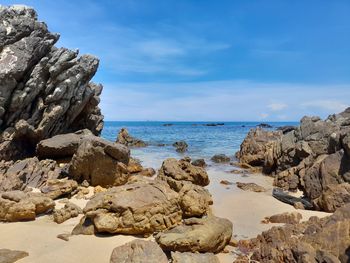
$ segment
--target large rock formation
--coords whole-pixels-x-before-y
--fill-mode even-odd
[[[350,201],[350,191],[349,187],[350,177],[350,153],[349,149],[350,119],[350,107],[343,112],[330,116],[324,121],[317,117],[305,117],[302,119],[299,127],[284,134],[280,131],[266,131],[261,129],[251,130],[242,144],[240,151],[237,155],[241,163],[246,163],[256,166],[262,166],[265,173],[274,175],[275,179],[275,185],[283,189],[294,191],[298,189],[302,189],[307,197],[312,201],[314,208],[331,212],[342,206]]]
[[[50,33],[45,23],[38,21],[36,12],[31,8],[23,6],[16,6],[6,7],[0,6],[0,18],[2,22],[0,26],[0,131],[0,158],[4,160],[17,159],[30,156],[35,152],[35,145],[41,140],[59,134],[87,128],[95,134],[99,134],[103,125],[103,118],[98,107],[100,94],[103,86],[89,82],[96,72],[99,62],[97,58],[89,55],[78,56],[78,52],[62,48],[53,47],[59,38],[57,34]]]

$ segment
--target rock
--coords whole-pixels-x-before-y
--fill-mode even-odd
[[[130,152],[128,148],[121,144],[109,142],[95,136],[93,137],[85,138],[74,155],[69,168],[69,173],[75,181],[81,182],[85,180],[88,181],[91,186],[95,186],[99,185],[105,187],[124,184],[127,182],[129,175],[127,168],[127,164],[129,163]]]
[[[15,162],[8,162],[0,161],[0,191],[23,190],[28,187],[32,187],[37,188],[41,187],[48,179],[55,179],[61,176],[62,170],[55,161],[51,160],[42,160],[40,161],[35,157],[29,158]]]
[[[313,206],[309,201],[305,199],[292,196],[284,192],[280,189],[276,188],[274,188],[272,194],[272,196],[279,200],[280,201],[294,206],[295,204],[300,203],[302,204],[305,209],[312,209],[313,207]]]
[[[131,136],[126,128],[122,128],[119,133],[117,138],[116,142],[130,147],[146,147],[147,145],[145,142],[139,139],[135,138]]]
[[[70,195],[78,186],[77,182],[73,180],[69,180],[68,178],[63,178],[65,179],[55,179],[47,180],[47,181],[44,186],[41,187],[41,192],[52,199],[56,199],[63,196]]]
[[[142,171],[143,169],[143,168],[139,161],[136,160],[132,158],[130,158],[127,168],[128,172],[132,174],[134,173],[138,173]]]
[[[208,190],[202,187],[188,182],[182,187],[179,193],[180,197],[180,204],[184,217],[199,217],[208,214],[209,210],[209,205],[213,204],[212,198]]]
[[[221,179],[220,184],[227,185],[232,185],[233,183],[226,180],[222,180]]]
[[[161,126],[167,127],[175,125],[171,123],[170,123],[166,123]]]
[[[211,159],[213,162],[218,163],[229,163],[231,159],[229,158],[231,157],[229,157],[224,154],[218,154],[214,155]]]
[[[192,165],[201,167],[203,168],[207,166],[207,165],[204,159],[195,159],[197,160],[193,160],[191,163]]]
[[[163,263],[168,263],[167,257],[161,249],[157,243],[150,241],[139,240],[135,240],[113,249],[111,256],[110,263],[120,263],[124,262],[137,263],[152,263],[156,262]]]
[[[305,208],[302,202],[295,202],[293,205],[295,209],[305,210]]]
[[[223,250],[226,245],[230,242],[233,227],[231,222],[229,220],[211,216],[206,218],[194,218],[186,219],[183,225],[177,226],[169,230],[159,233],[154,237],[163,250],[169,251],[190,252],[210,252],[217,253]]]
[[[336,211],[333,215],[320,219],[316,217],[311,217],[308,221],[292,225],[286,225],[282,227],[274,227],[269,230],[264,232],[256,238],[250,241],[250,247],[252,250],[252,255],[251,259],[260,262],[271,262],[271,260],[278,262],[340,262],[344,263],[349,262],[350,258],[348,253],[350,242],[349,230],[350,228],[350,205],[349,203]]]
[[[25,252],[26,251],[21,251],[5,249],[0,249],[0,262],[3,263],[13,263],[19,260],[28,256],[29,256],[29,253]]]
[[[107,189],[98,185],[99,186],[94,187],[94,194],[97,194],[98,193],[107,191]]]
[[[219,259],[212,253],[200,253],[182,252],[184,253],[178,252],[171,252],[171,256],[172,260],[173,263],[220,263]]]
[[[181,153],[186,152],[188,148],[188,144],[184,141],[178,141],[174,143],[173,144],[174,148],[175,147],[177,152]]]
[[[86,217],[87,216],[83,216],[78,224],[73,229],[71,234],[74,235],[94,235],[95,233],[95,228],[93,223],[91,219]]]
[[[209,124],[204,124],[204,126],[214,127],[217,126],[222,126],[226,124],[223,123],[207,123]]]
[[[293,131],[297,129],[297,127],[293,126],[289,126],[289,125],[287,126],[282,126],[277,128],[277,130],[282,131],[283,134],[285,134],[289,132]]]
[[[0,62],[1,68],[0,83],[0,123],[2,132],[0,136],[0,160],[17,160],[32,156],[35,151],[36,144],[40,141],[58,134],[77,131],[85,127],[97,135],[101,132],[103,125],[103,117],[98,107],[100,94],[103,86],[89,82],[94,75],[98,67],[99,61],[96,57],[85,55],[78,57],[78,51],[73,51],[63,48],[53,47],[59,38],[58,34],[49,33],[46,23],[37,21],[37,14],[32,8],[23,6],[14,6],[10,7],[1,7],[0,13],[1,19],[11,34],[7,34],[3,29],[0,34]]]
[[[160,231],[174,226],[180,223],[182,218],[182,212],[179,203],[179,195],[168,187],[165,183],[157,181],[147,183],[139,182],[111,188],[104,192],[99,193],[92,197],[84,209],[86,216],[91,219],[97,232],[101,232],[127,234],[150,234],[156,231]]]
[[[265,123],[261,123],[257,125],[257,127],[262,128],[271,128],[274,127],[269,124]]]
[[[265,188],[254,183],[247,183],[237,182],[236,184],[238,188],[239,188],[245,191],[261,192],[265,192],[266,190]]]
[[[300,213],[294,212],[290,212],[292,213],[284,212],[286,213],[277,214],[269,217],[265,217],[266,220],[271,223],[280,223],[291,224],[295,224],[299,223],[302,218],[302,216]]]
[[[52,199],[47,197],[40,193],[27,193],[20,191],[11,191],[0,194],[0,221],[14,222],[16,221],[35,220],[36,215],[47,212],[53,209],[55,205]]]
[[[191,182],[201,186],[205,186],[209,184],[209,178],[207,172],[203,168],[196,166],[192,165],[188,160],[182,160],[178,161],[173,158],[169,158],[163,162],[158,174],[158,179],[162,180],[167,182],[171,188],[178,192],[180,191],[185,182]]]
[[[324,211],[328,212],[332,212],[348,203],[350,203],[350,184],[348,183],[344,183],[340,184],[336,184],[327,186],[320,197],[314,201],[315,203],[315,207],[320,210],[322,209]]]
[[[54,220],[56,223],[60,224],[69,219],[75,217],[79,216],[78,215],[83,213],[82,209],[76,205],[70,202],[67,202],[64,207],[58,210],[54,210],[53,216]]]
[[[46,158],[50,159],[71,158],[76,152],[83,139],[89,135],[93,135],[92,132],[86,129],[87,130],[78,131],[74,133],[62,134],[57,135],[47,139],[42,140],[38,143],[36,148],[36,152],[39,158],[46,159]]]
[[[152,168],[145,168],[137,174],[139,174],[139,175],[147,177],[151,177],[155,175],[156,173],[156,171]]]

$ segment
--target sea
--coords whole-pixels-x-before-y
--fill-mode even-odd
[[[257,127],[261,122],[165,122],[146,121],[136,122],[106,121],[102,133],[102,137],[111,141],[115,141],[121,128],[127,128],[130,135],[146,142],[149,146],[142,148],[131,148],[131,155],[141,161],[144,166],[152,167],[156,169],[160,167],[163,160],[170,157],[179,159],[189,155],[192,159],[203,158],[208,163],[210,163],[210,158],[216,154],[225,154],[229,156],[234,160],[234,155],[240,148],[242,142],[250,129]],[[172,145],[174,142],[184,140],[189,145],[187,153],[178,153]],[[282,126],[290,125],[297,126],[298,122],[265,122],[273,127],[269,129],[276,129]],[[216,126],[208,126],[208,124],[221,124]]]

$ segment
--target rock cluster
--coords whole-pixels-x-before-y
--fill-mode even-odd
[[[304,191],[305,197],[312,201],[312,204],[315,209],[331,212],[344,205],[350,201],[350,112],[350,107],[341,113],[332,115],[325,120],[315,117],[304,117],[301,121],[300,126],[290,130],[284,134],[282,131],[266,131],[262,129],[251,130],[243,142],[240,151],[237,155],[241,163],[247,163],[254,166],[262,166],[265,173],[274,175],[275,181],[275,185],[283,189],[293,191],[300,189]]]
[[[126,128],[122,128],[119,133],[117,138],[116,142],[130,147],[146,147],[147,145],[145,142],[139,139],[135,138],[131,136]]]

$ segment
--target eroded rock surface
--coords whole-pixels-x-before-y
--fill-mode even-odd
[[[65,178],[61,179],[55,179],[47,180],[47,181],[41,188],[41,192],[45,194],[47,196],[53,199],[56,199],[63,196],[70,195],[76,188],[77,190],[78,185],[76,181],[67,179],[68,178]]]
[[[71,219],[69,218],[77,217],[78,215],[83,213],[82,209],[78,206],[70,202],[67,202],[63,208],[54,210],[53,216],[54,222],[55,222],[59,224],[64,222],[65,221]]]
[[[296,212],[287,212],[279,214],[278,214],[267,217],[265,217],[266,220],[271,223],[280,223],[291,224],[295,224],[299,223],[302,218],[302,216],[300,213]]]

